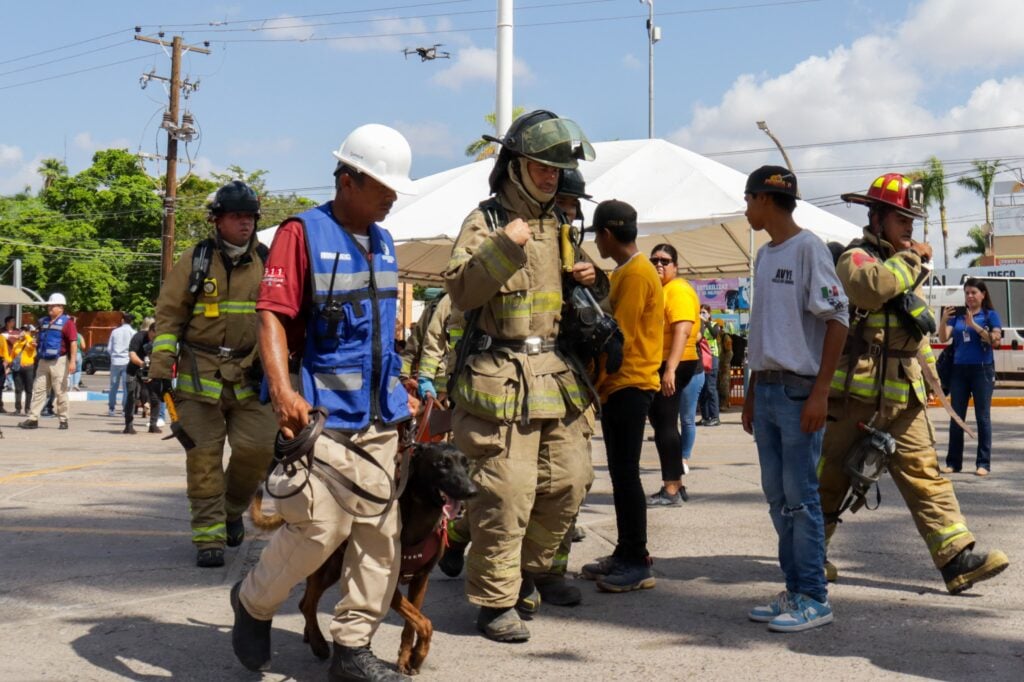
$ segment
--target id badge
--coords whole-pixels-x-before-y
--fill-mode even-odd
[[[965,343],[969,343],[971,339],[969,330],[965,329],[963,332],[963,342]]]

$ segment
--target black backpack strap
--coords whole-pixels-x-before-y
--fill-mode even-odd
[[[213,238],[208,238],[197,244],[193,252],[192,259],[192,268],[189,280],[189,285],[188,290],[195,301],[202,289],[205,280],[209,272],[214,251],[216,247],[215,242]]]

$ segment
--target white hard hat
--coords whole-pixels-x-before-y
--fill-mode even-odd
[[[412,159],[411,149],[405,137],[395,129],[379,124],[366,124],[355,129],[341,144],[338,150],[333,152],[334,156],[343,163],[365,174],[398,193],[409,195],[417,194],[412,181],[409,177]]]
[[[66,300],[63,294],[59,293],[52,293],[49,298],[46,302],[46,305],[57,305],[66,306]]]

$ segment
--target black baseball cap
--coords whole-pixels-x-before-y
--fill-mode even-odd
[[[628,203],[614,199],[600,202],[595,210],[593,218],[593,229],[608,229],[614,232],[618,232],[625,228],[637,228],[637,211]]]
[[[798,198],[799,194],[796,175],[786,167],[766,165],[754,170],[748,177],[744,193],[754,194],[759,193],[776,193]]]

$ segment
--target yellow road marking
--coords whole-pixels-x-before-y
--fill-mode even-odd
[[[82,469],[92,466],[99,466],[113,462],[119,461],[123,461],[128,458],[119,457],[100,460],[96,460],[80,464],[22,472],[8,475],[0,478],[0,484],[6,483],[18,479]]]
[[[169,531],[135,530],[88,528],[37,526],[0,526],[0,532],[20,533],[24,532],[47,533],[60,533],[102,535],[137,536],[159,536],[168,537],[191,536],[191,532],[183,531]]]

